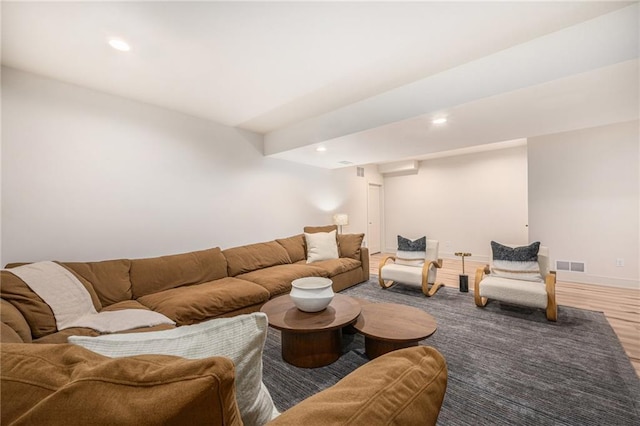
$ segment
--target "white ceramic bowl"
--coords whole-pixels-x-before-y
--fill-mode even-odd
[[[308,277],[297,279],[292,282],[292,288],[290,295],[293,302],[298,309],[305,312],[318,312],[324,310],[329,304],[334,297],[334,293],[332,287],[332,280],[320,277]]]

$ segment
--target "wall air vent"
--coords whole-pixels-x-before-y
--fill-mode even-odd
[[[556,263],[556,270],[559,271],[582,272],[585,272],[585,263],[576,261],[562,261],[558,260]]]
[[[357,176],[360,177],[364,177],[364,168],[362,167],[357,167]]]

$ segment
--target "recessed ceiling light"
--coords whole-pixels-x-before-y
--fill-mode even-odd
[[[318,146],[316,149],[317,152],[324,152],[328,149],[326,147],[322,146]]]
[[[129,44],[124,41],[120,39],[110,39],[108,42],[111,47],[117,50],[125,52],[130,50],[131,48]]]
[[[443,117],[439,118],[437,118],[432,120],[432,123],[437,125],[439,124],[443,124],[447,122],[447,118]]]

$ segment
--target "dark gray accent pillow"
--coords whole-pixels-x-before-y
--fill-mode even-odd
[[[426,252],[426,235],[413,241],[399,235],[397,236],[398,242],[398,251],[422,252]]]
[[[524,262],[533,261],[537,262],[538,258],[538,253],[540,245],[540,242],[535,242],[527,246],[512,248],[491,240],[491,244],[494,260],[500,260],[520,262]]]

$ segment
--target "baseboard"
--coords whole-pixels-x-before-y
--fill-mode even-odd
[[[589,284],[636,290],[640,290],[640,280],[626,279],[585,274],[560,271],[557,271],[557,281],[570,282],[584,284]]]

